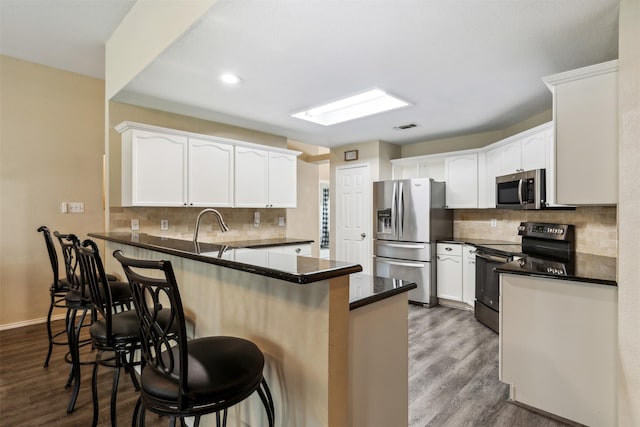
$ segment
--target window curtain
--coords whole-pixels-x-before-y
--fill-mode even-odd
[[[323,250],[329,248],[329,188],[323,188],[322,199],[322,218],[321,239],[320,246]]]

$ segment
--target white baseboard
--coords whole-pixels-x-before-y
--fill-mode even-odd
[[[38,324],[46,323],[47,317],[43,317],[41,318],[33,319],[24,321],[0,325],[0,331]],[[52,322],[53,321],[65,319],[66,314],[61,314],[57,315],[51,317]]]

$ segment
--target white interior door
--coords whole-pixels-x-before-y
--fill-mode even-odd
[[[359,165],[340,167],[336,169],[336,259],[360,264],[363,268],[363,273],[371,275],[371,261],[372,257],[371,246],[371,224],[372,210],[371,199],[372,185],[370,177],[369,165]]]

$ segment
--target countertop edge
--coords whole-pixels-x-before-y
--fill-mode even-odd
[[[391,297],[417,288],[417,283],[411,283],[411,284],[404,286],[400,288],[396,288],[386,291],[383,293],[370,296],[354,301],[349,304],[349,311],[354,310],[374,303]]]
[[[504,265],[496,267],[495,272],[502,274],[510,274],[541,278],[565,281],[570,281],[588,283],[617,287],[617,281],[606,280],[606,279],[589,278],[573,276],[562,276],[550,274],[527,272],[529,271],[516,271],[508,268],[509,263]]]
[[[233,269],[282,280],[303,285],[315,282],[348,275],[362,271],[362,266],[358,264],[348,265],[328,270],[319,271],[314,273],[301,274],[297,274],[244,263],[217,258],[203,256],[171,248],[123,239],[99,233],[87,233],[89,237],[155,251],[210,264],[218,265]]]

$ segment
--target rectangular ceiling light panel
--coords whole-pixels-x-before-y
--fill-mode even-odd
[[[398,98],[392,96],[379,89],[375,89],[301,112],[291,115],[294,117],[327,126],[388,111],[410,105],[409,103]]]

